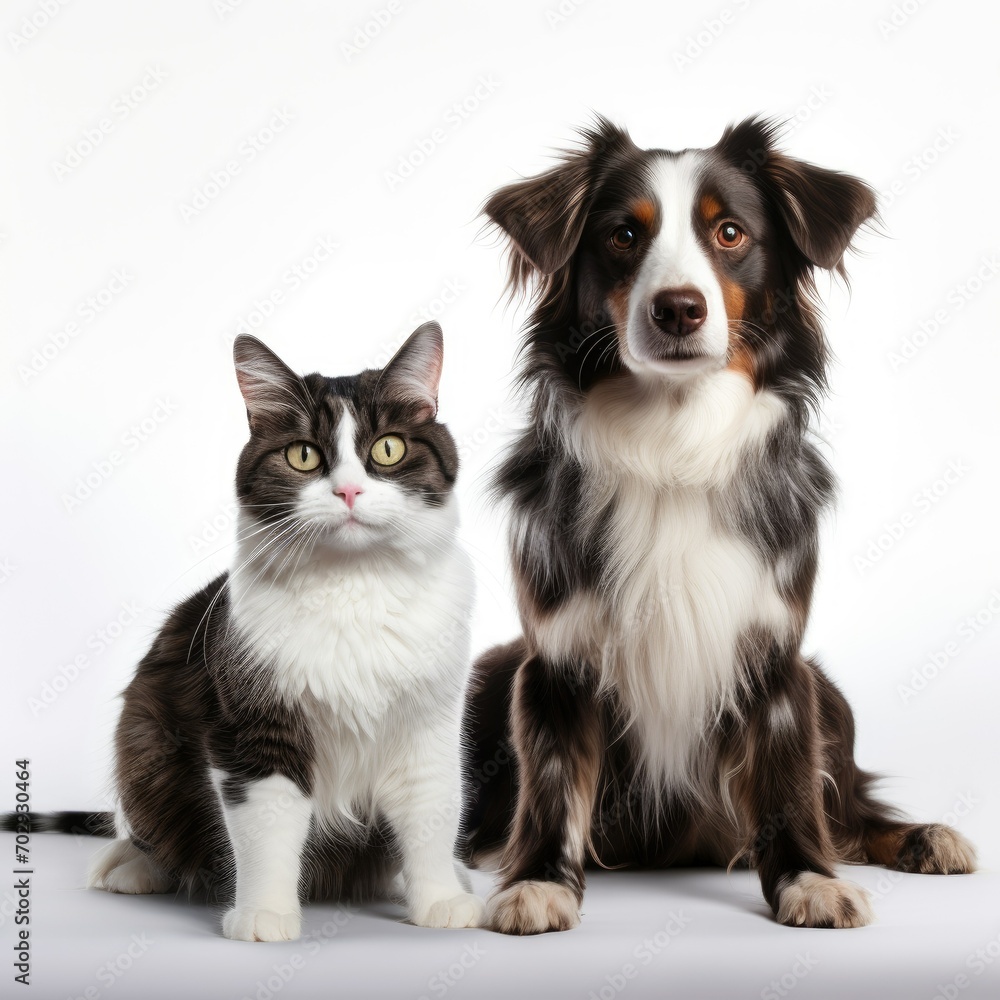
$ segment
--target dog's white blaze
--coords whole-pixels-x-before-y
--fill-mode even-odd
[[[723,361],[728,349],[728,321],[721,287],[704,248],[697,238],[693,225],[700,170],[697,154],[685,153],[675,157],[662,157],[651,165],[651,183],[660,203],[661,226],[643,260],[629,297],[626,341],[631,358],[625,357],[626,363],[639,361],[637,368],[665,373],[694,371],[698,366],[688,362],[668,362],[649,359],[641,347],[635,331],[649,327],[648,313],[654,293],[667,288],[692,287],[704,294],[707,305],[707,318],[699,330],[687,338],[691,349],[706,357],[702,365]]]
[[[628,376],[602,384],[590,393],[568,437],[584,469],[596,508],[615,496],[617,512],[608,534],[609,573],[600,594],[577,595],[537,627],[534,636],[543,652],[554,656],[585,655],[600,668],[603,684],[616,689],[639,733],[650,775],[677,789],[693,782],[694,759],[713,719],[732,703],[741,683],[735,649],[746,629],[757,624],[782,639],[792,628],[789,610],[780,597],[774,575],[751,544],[724,529],[717,499],[750,450],[761,447],[785,408],[771,392],[756,393],[740,374],[724,371],[697,378],[681,392],[659,379],[654,383]]]

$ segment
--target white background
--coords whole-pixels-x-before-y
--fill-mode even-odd
[[[998,14],[994,5],[942,2],[799,4],[784,0],[679,4],[538,0],[483,5],[435,0],[399,0],[381,27],[372,19],[382,0],[340,3],[73,0],[47,20],[40,1],[6,3],[0,18],[0,83],[4,96],[0,263],[4,357],[0,371],[4,472],[0,586],[6,657],[0,761],[30,756],[37,809],[106,807],[116,700],[167,609],[227,566],[232,549],[231,481],[246,429],[229,349],[243,323],[299,370],[343,375],[382,362],[419,321],[434,315],[447,338],[440,411],[463,448],[464,534],[478,564],[477,650],[516,631],[500,521],[484,497],[484,477],[518,422],[507,390],[524,307],[504,308],[499,246],[481,230],[480,204],[495,187],[544,168],[595,110],[627,126],[640,146],[711,145],[728,122],[759,111],[788,120],[785,146],[792,154],[864,177],[882,193],[883,233],[864,236],[850,266],[852,291],[821,280],[836,360],[823,428],[842,487],[836,516],[827,526],[809,640],[856,709],[859,762],[887,774],[886,796],[920,819],[951,819],[977,843],[987,868],[1000,860],[996,709],[1000,683],[1000,543],[996,526],[999,223],[995,194]],[[87,499],[68,505],[79,479],[94,473],[99,483]],[[310,259],[322,239],[338,245],[325,262]],[[283,298],[263,319],[258,304],[277,290]],[[117,451],[123,459],[106,478],[95,472]]]

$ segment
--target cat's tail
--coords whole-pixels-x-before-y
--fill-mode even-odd
[[[55,832],[102,837],[115,837],[115,818],[113,812],[62,811],[51,813],[8,813],[0,815],[0,830],[11,832],[23,832],[27,830],[33,833],[48,832]]]

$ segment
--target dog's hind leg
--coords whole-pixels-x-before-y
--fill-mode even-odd
[[[976,854],[973,845],[955,829],[939,823],[921,824],[904,821],[891,809],[876,799],[870,789],[876,778],[857,767],[854,758],[854,725],[852,712],[846,700],[834,684],[817,668],[821,729],[824,743],[824,770],[830,780],[825,790],[825,803],[839,859],[846,862],[876,864],[901,871],[928,874],[964,874],[976,870]]]
[[[512,830],[503,855],[501,885],[488,902],[487,922],[494,930],[511,934],[530,934],[569,929],[579,924],[579,910],[585,883],[583,865],[593,812],[603,744],[601,722],[592,679],[581,664],[554,664],[539,656],[531,656],[520,665],[514,683],[511,724],[518,769],[518,794]]]

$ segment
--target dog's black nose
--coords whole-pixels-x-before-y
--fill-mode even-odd
[[[650,315],[658,327],[665,332],[678,336],[686,336],[696,331],[704,322],[707,316],[707,304],[704,295],[692,288],[663,289],[654,296],[650,308]]]

